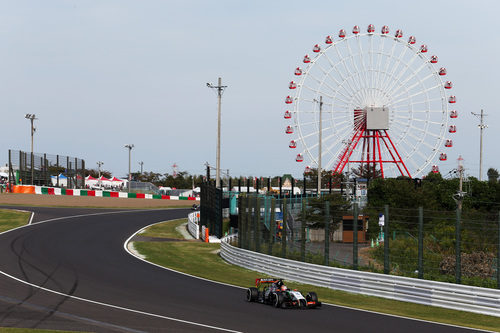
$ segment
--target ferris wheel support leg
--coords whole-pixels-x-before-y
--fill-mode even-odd
[[[399,164],[399,162],[396,158],[392,152],[392,151],[387,142],[382,134],[381,133],[381,138],[387,149],[392,158],[394,164],[396,164],[396,166],[401,174],[402,175],[404,176],[405,175],[403,170],[401,168]]]
[[[389,135],[385,129],[384,131],[386,135],[386,136],[398,157],[400,162],[403,166],[409,178],[412,178],[403,160],[402,160],[400,155],[392,141]]]
[[[379,141],[381,134],[380,136],[380,131],[377,130],[376,132],[377,150],[378,148],[379,161],[381,173],[382,178],[384,178],[384,171],[383,166],[381,153],[380,140]]]
[[[340,157],[336,167],[335,166],[334,173],[341,173],[347,164],[360,139],[363,133],[363,129],[360,129],[355,133],[345,147],[343,152]]]

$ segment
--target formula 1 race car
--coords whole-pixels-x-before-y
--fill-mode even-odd
[[[315,292],[310,292],[304,297],[301,292],[287,288],[282,279],[274,278],[257,278],[255,282],[256,286],[248,288],[246,292],[246,300],[249,302],[258,302],[271,305],[277,308],[294,308],[309,309],[322,306],[321,305]]]

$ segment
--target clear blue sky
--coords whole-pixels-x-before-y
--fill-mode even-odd
[[[493,1],[236,1],[68,0],[1,0],[0,5],[0,109],[1,119],[0,162],[6,163],[8,148],[30,151],[29,121],[23,118],[26,113],[36,113],[35,151],[74,156],[85,159],[88,167],[95,168],[98,160],[117,176],[125,176],[128,166],[128,152],[123,146],[128,143],[136,144],[132,154],[133,170],[138,170],[142,160],[146,171],[172,172],[171,165],[176,162],[180,169],[195,174],[203,174],[205,161],[215,165],[216,128],[216,94],[205,86],[207,82],[215,83],[220,75],[229,87],[224,94],[222,108],[222,166],[234,176],[295,174],[299,178],[305,165],[296,163],[284,131],[284,98],[288,93],[287,84],[293,77],[293,70],[315,43],[324,43],[324,37],[343,28],[349,31],[356,24],[365,29],[368,24],[388,25],[392,31],[399,28],[425,42],[448,70],[448,78],[453,81],[460,116],[456,122],[458,132],[454,139],[455,146],[448,154],[448,162],[440,165],[443,173],[455,167],[457,157],[461,153],[468,174],[478,177],[479,163],[479,137],[478,120],[470,114],[483,108],[487,114],[484,142],[484,178],[488,167],[500,168],[500,159],[496,145],[500,140],[500,116],[496,109],[500,74],[497,58],[500,53],[498,14],[500,4]]]

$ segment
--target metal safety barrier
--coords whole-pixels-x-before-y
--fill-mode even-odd
[[[232,264],[278,277],[312,285],[366,295],[386,298],[401,301],[441,307],[451,309],[472,312],[500,317],[500,290],[461,285],[441,282],[351,270],[307,263],[266,255],[232,246],[230,242],[236,240],[237,236],[232,235],[222,239],[220,256]]]

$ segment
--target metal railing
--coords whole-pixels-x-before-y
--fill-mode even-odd
[[[222,239],[220,255],[223,259],[232,264],[271,275],[299,282],[332,289],[408,302],[434,306],[495,316],[500,317],[500,290],[468,286],[411,278],[351,270],[307,263],[276,257],[239,248],[231,245],[237,237],[229,236]]]

